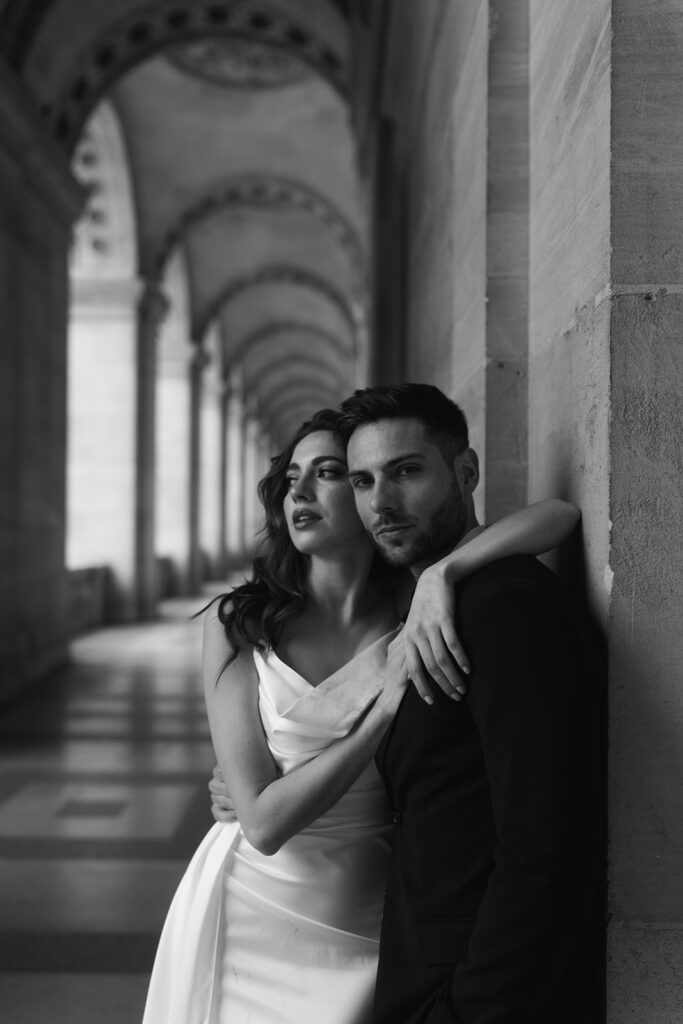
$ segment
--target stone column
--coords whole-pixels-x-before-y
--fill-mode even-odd
[[[257,493],[257,485],[260,478],[259,469],[259,446],[260,424],[253,409],[245,415],[244,424],[243,462],[244,496],[244,510],[242,543],[244,552],[249,556],[253,551],[256,541],[255,535],[260,523],[260,504]]]
[[[683,9],[680,3],[612,0],[611,123],[612,134],[610,215],[612,277],[610,311],[610,457],[602,472],[610,480],[611,598],[609,621],[610,668],[608,1022],[614,1024],[630,1021],[669,1024],[680,1020],[683,1003],[683,802],[680,795],[683,772],[683,637],[680,612],[683,607],[683,503],[680,484],[683,479],[683,347],[681,337],[683,315]]]
[[[220,441],[219,464],[219,559],[217,571],[220,578],[224,578],[228,570],[229,560],[228,537],[228,527],[227,522],[229,506],[228,483],[229,438],[230,420],[230,392],[229,379],[223,378],[220,399]]]
[[[189,521],[190,465],[190,381],[193,346],[180,330],[170,332],[173,337],[167,337],[167,324],[162,331],[158,361],[156,418],[157,422],[156,552],[168,562],[170,579],[166,581],[168,592],[184,594],[189,593],[190,531]]]
[[[226,444],[227,448],[226,471],[226,537],[228,557],[230,568],[240,564],[243,560],[244,481],[243,470],[243,398],[239,383],[232,381],[230,387],[227,408],[227,433]]]
[[[157,345],[159,329],[168,308],[168,300],[156,281],[147,281],[138,305],[136,423],[136,585],[138,617],[142,619],[153,618],[156,614],[158,592],[155,543],[155,500]]]
[[[189,489],[188,493],[190,550],[189,561],[189,588],[191,593],[199,593],[204,573],[200,543],[201,461],[201,437],[202,419],[201,415],[203,374],[209,358],[200,344],[196,343],[190,366],[190,412]]]
[[[70,570],[107,566],[103,613],[106,622],[128,621],[137,617],[136,560],[136,391],[137,387],[136,332],[140,286],[136,280],[73,279],[69,333],[69,411],[67,561]]]
[[[486,240],[487,286],[486,323],[486,350],[485,509],[487,522],[492,522],[527,503],[527,463],[529,283],[529,0],[491,0],[488,75],[488,175]]]
[[[221,472],[223,383],[220,361],[220,342],[216,330],[208,332],[206,340],[207,358],[202,377],[201,398],[200,495],[199,528],[200,546],[206,572],[210,578],[217,578],[221,551]]]
[[[47,136],[43,120],[22,86],[6,66],[0,64],[0,489],[2,508],[0,522],[0,694],[3,698],[66,659],[69,628],[65,560],[66,347],[68,299],[67,259],[72,224],[80,211],[83,197],[68,168],[64,156]]]
[[[373,333],[368,360],[368,381],[371,385],[398,383],[405,379],[406,345],[405,303],[406,299],[405,262],[406,258],[405,187],[396,152],[396,126],[393,118],[386,114],[378,116],[377,125],[374,209],[374,246]]]

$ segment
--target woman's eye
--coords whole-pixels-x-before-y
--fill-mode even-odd
[[[286,484],[288,488],[291,488],[296,483],[298,478],[290,476],[286,477]]]
[[[335,469],[329,468],[324,468],[319,471],[320,478],[325,479],[333,479],[337,478],[341,475],[339,471]]]

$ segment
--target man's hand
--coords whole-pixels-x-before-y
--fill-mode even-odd
[[[213,775],[208,785],[209,790],[212,798],[211,809],[212,815],[216,822],[221,823],[231,823],[237,820],[237,816],[234,807],[233,803],[230,797],[220,768],[217,765],[213,770]]]
[[[404,628],[399,635],[403,643],[408,674],[421,697],[428,703],[432,703],[430,679],[437,683],[447,696],[460,701],[466,690],[465,684],[456,666],[465,674],[469,674],[470,668],[467,657],[453,625],[455,610],[454,587],[441,565],[437,564],[424,570],[418,580]]]

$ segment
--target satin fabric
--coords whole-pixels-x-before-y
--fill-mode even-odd
[[[389,853],[389,817],[383,785],[372,762],[346,793],[330,810],[282,846],[274,856],[266,857],[251,846],[236,823],[212,827],[195,854],[177,890],[161,935],[142,1024],[370,1024],[377,962],[381,910]],[[333,742],[347,735],[379,692],[386,647],[393,634],[384,637],[315,688],[271,651],[253,653],[259,678],[259,707],[268,745],[282,774],[295,771]]]

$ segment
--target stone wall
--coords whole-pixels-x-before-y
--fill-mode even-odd
[[[531,500],[552,495],[568,497],[581,507],[588,596],[592,609],[605,626],[609,599],[609,485],[610,175],[610,0],[572,0],[563,4],[532,0],[530,8],[530,190],[529,463],[529,496]]]
[[[505,511],[505,501],[533,500],[553,495],[568,497],[583,509],[582,535],[554,562],[591,610],[607,639],[609,659],[609,908],[607,1014],[608,1024],[669,1024],[681,1016],[683,937],[683,813],[680,800],[683,754],[681,506],[680,329],[683,311],[683,123],[680,98],[683,93],[683,4],[678,0],[518,0],[415,4],[391,3],[387,35],[375,52],[382,69],[375,146],[391,145],[390,157],[374,152],[375,174],[390,173],[390,182],[376,181],[375,193],[396,192],[403,202],[403,217],[379,221],[376,271],[381,288],[385,253],[403,264],[402,289],[402,378],[434,381],[464,405],[472,423],[472,443],[486,453],[489,475],[483,486],[487,519]],[[375,340],[376,372],[395,338],[380,329],[401,321],[380,316]],[[356,111],[366,154],[369,118]]]
[[[60,662],[66,655],[67,627],[67,581],[64,563],[65,517],[67,251],[71,224],[82,198],[59,154],[44,141],[40,119],[7,71],[0,67],[0,307],[3,311],[0,342],[0,480],[2,484],[0,540],[0,696],[4,696]]]
[[[527,366],[528,362],[529,289],[529,0],[490,0],[488,71],[488,170],[486,241],[487,278],[486,305],[486,432],[485,463],[487,470],[485,504],[487,521],[494,521],[526,503],[528,486]]]
[[[399,344],[403,347],[402,378],[437,383],[467,411],[473,445],[483,454],[485,449],[486,331],[486,250],[487,87],[488,5],[479,3],[455,4],[440,0],[418,5],[406,0],[398,0],[391,7],[386,65],[382,77],[382,113],[392,124],[392,169],[402,185],[396,201],[402,208],[403,273],[392,282],[396,302],[403,304],[402,316],[377,324],[379,351]],[[403,324],[404,338],[392,336],[398,322]],[[383,171],[388,163],[380,154],[377,171]],[[395,188],[392,183],[379,180],[376,188]],[[383,266],[378,265],[376,275],[381,289]]]
[[[636,1020],[661,1024],[680,1022],[683,1003],[683,807],[680,794],[683,775],[683,636],[681,625],[683,563],[681,558],[683,457],[681,411],[683,290],[683,5],[680,0],[613,0],[612,170],[611,451],[612,568],[614,575],[610,620],[610,910],[608,995],[610,1024]]]

